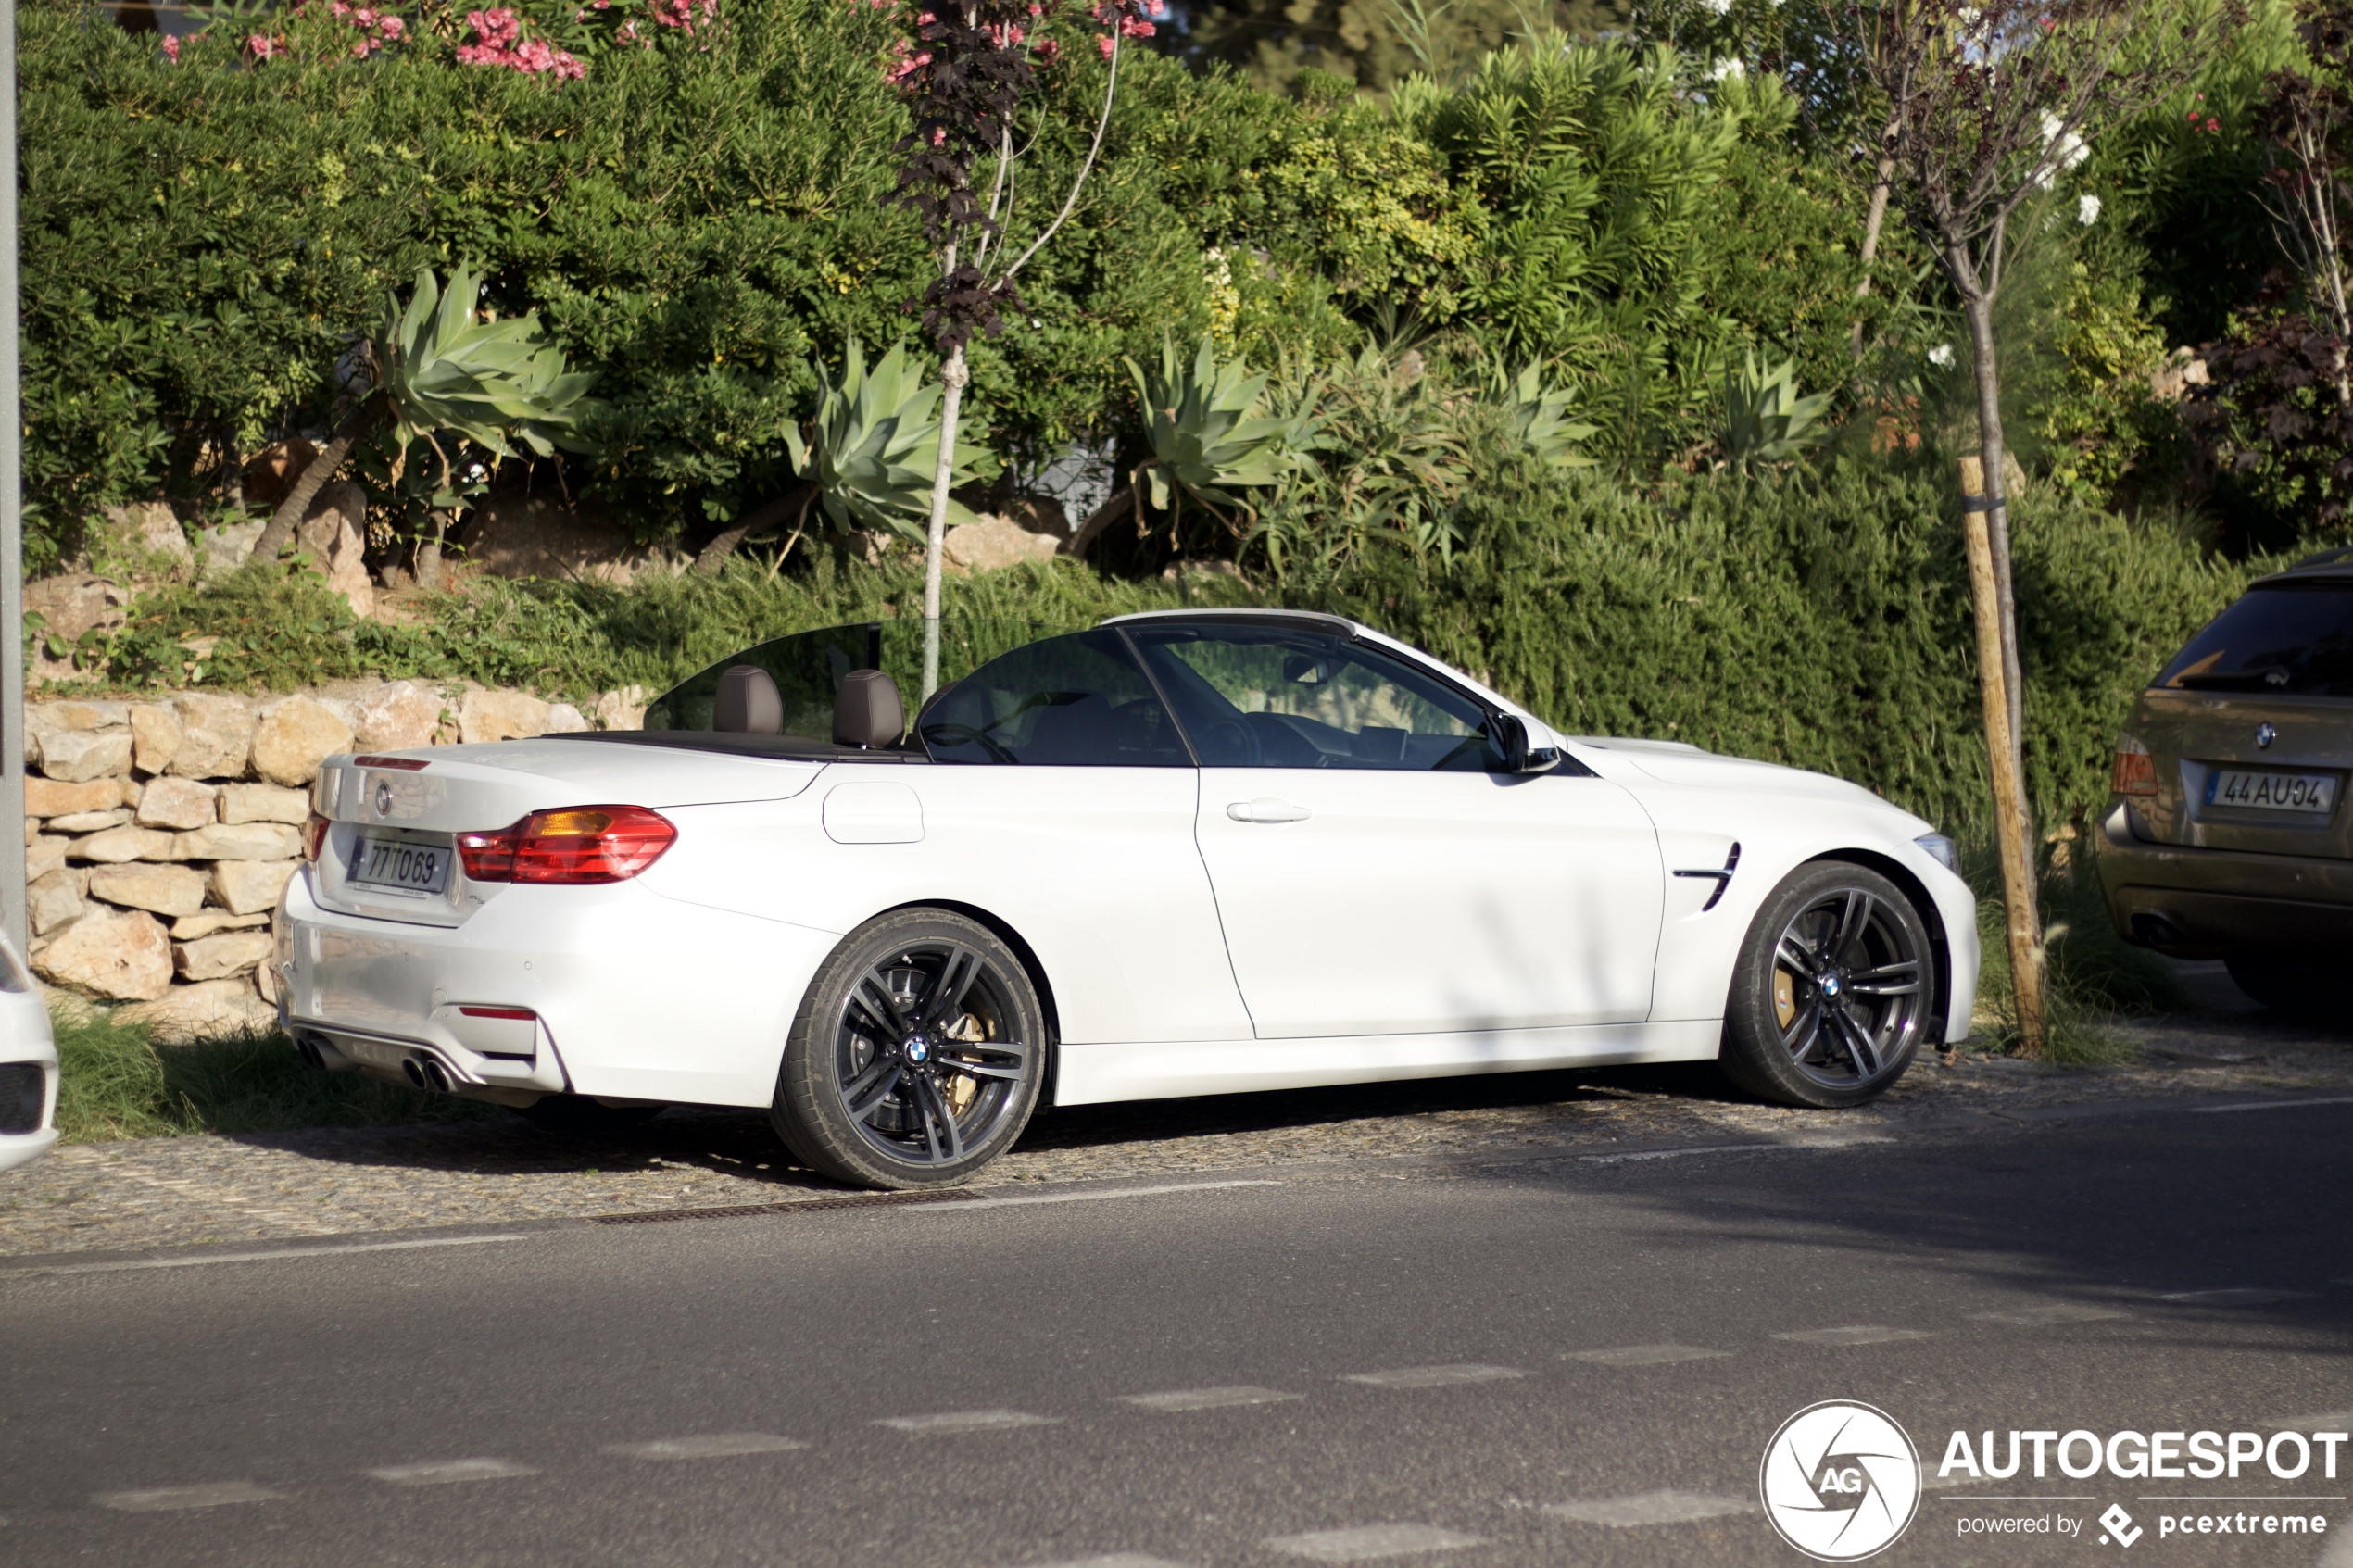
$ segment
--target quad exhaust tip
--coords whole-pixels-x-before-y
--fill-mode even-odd
[[[307,1034],[296,1036],[296,1047],[299,1058],[310,1068],[326,1073],[342,1073],[353,1071],[356,1064],[331,1043],[317,1035]]]
[[[451,1082],[445,1067],[436,1058],[421,1054],[412,1054],[402,1060],[402,1073],[412,1086],[422,1091],[447,1093],[451,1091]]]

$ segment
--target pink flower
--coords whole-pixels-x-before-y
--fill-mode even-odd
[[[1060,62],[1061,47],[1059,41],[1050,38],[1034,47],[1032,52],[1041,65],[1051,67]]]
[[[267,35],[256,33],[248,36],[246,46],[257,61],[265,60],[284,52],[281,42]]]
[[[1116,46],[1114,38],[1109,35],[1098,36],[1096,41],[1101,56],[1107,60],[1111,57]]]
[[[405,35],[405,22],[399,17],[387,15],[381,18],[378,26],[382,35],[386,41],[398,42]]]
[[[181,38],[176,35],[167,35],[162,42],[162,50],[168,59],[176,64],[180,56]]]

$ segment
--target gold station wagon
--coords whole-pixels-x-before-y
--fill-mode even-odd
[[[2093,838],[2100,877],[2116,928],[2129,940],[2181,958],[2222,958],[2238,986],[2261,1004],[2303,1015],[2345,1018],[2347,973],[2353,972],[2353,822],[2342,800],[2353,761],[2353,550],[2334,550],[2259,580],[2182,650],[2140,698],[2114,755],[2111,803]]]

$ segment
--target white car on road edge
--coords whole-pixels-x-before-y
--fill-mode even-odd
[[[58,1137],[54,1124],[59,1079],[58,1061],[50,1019],[42,995],[9,940],[0,934],[0,1171],[25,1164],[53,1146]]]
[[[1482,684],[1356,622],[1290,611],[1165,611],[980,646],[909,726],[887,667],[902,664],[912,622],[836,628],[768,642],[706,670],[651,705],[644,729],[331,759],[317,781],[304,866],[284,893],[274,960],[283,1021],[308,1061],[506,1104],[570,1124],[646,1115],[669,1103],[763,1108],[799,1160],[842,1181],[892,1189],[959,1183],[1007,1148],[1037,1108],[1489,1072],[1713,1060],[1750,1092],[1793,1105],[1851,1107],[1881,1093],[1922,1047],[1966,1035],[1979,960],[1972,897],[1931,825],[1849,783],[1669,743],[1566,736]]]

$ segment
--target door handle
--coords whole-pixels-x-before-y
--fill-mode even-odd
[[[1260,797],[1248,801],[1230,804],[1227,809],[1227,816],[1238,822],[1279,823],[1304,821],[1312,815],[1308,809],[1276,797]]]

